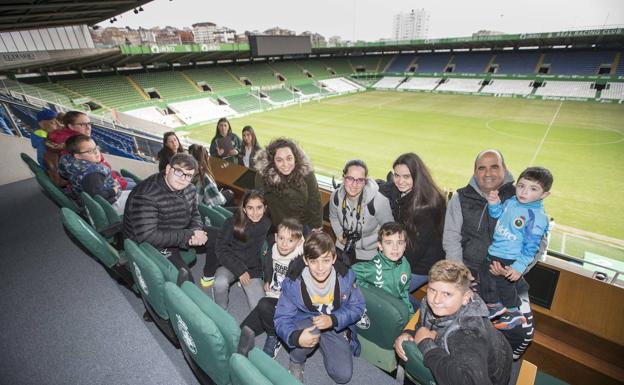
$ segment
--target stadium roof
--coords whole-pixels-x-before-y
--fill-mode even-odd
[[[22,30],[26,29],[52,27],[82,24],[93,25],[150,2],[150,0],[26,0],[10,0],[0,2],[0,31]]]

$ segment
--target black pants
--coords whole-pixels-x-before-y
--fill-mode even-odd
[[[506,267],[510,265],[515,261],[488,255],[487,259],[481,266],[481,270],[479,274],[480,286],[480,295],[486,303],[490,304],[498,302],[502,302],[505,307],[518,307],[522,304],[518,294],[517,286],[517,282],[509,281],[505,276],[495,276],[489,272],[490,262],[497,261]]]
[[[269,335],[275,336],[276,335],[274,323],[274,317],[278,300],[277,298],[269,297],[263,297],[258,304],[250,313],[241,324],[241,328],[245,326],[249,327],[254,331],[257,336],[265,332]]]
[[[203,272],[204,277],[214,277],[216,270],[220,265],[215,252],[216,238],[220,229],[208,226],[204,228],[208,235],[208,239],[205,245],[205,255],[206,255],[204,267]]]
[[[192,273],[188,265],[184,261],[181,256],[179,248],[170,247],[172,248],[165,248],[160,250],[161,254],[162,254],[178,269],[185,268],[188,272],[190,281],[195,283]]]

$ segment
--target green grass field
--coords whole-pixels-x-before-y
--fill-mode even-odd
[[[422,157],[441,187],[452,190],[465,186],[472,174],[474,157],[480,151],[487,148],[498,148],[504,153],[509,170],[516,176],[530,164],[545,166],[553,172],[555,179],[551,197],[544,202],[548,213],[558,223],[624,240],[624,203],[621,197],[624,190],[624,105],[564,101],[548,101],[441,94],[385,92],[370,91],[364,93],[342,96],[252,115],[232,120],[233,130],[239,134],[244,125],[253,125],[262,145],[279,136],[293,137],[302,145],[314,163],[317,173],[339,177],[343,165],[348,159],[361,158],[368,163],[372,176],[384,178],[395,158],[403,152],[414,151]],[[214,124],[191,130],[190,138],[209,142],[214,134]]]

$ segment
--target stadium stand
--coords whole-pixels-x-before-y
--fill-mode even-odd
[[[281,74],[286,80],[290,84],[295,84],[299,82],[305,82],[310,79],[304,74],[303,69],[296,62],[288,61],[284,61],[282,62],[278,62],[268,63],[267,65],[271,68],[277,73]]]
[[[250,80],[253,86],[271,86],[279,84],[281,83],[274,74],[274,70],[265,63],[254,63],[256,64],[234,65],[225,67],[232,73],[239,78],[246,78]]]
[[[538,52],[530,52],[517,51],[513,52],[500,52],[496,53],[493,63],[498,65],[496,73],[501,74],[530,74],[535,72],[540,55]]]
[[[398,89],[405,90],[417,90],[430,91],[434,89],[439,83],[441,79],[440,77],[435,78],[415,77],[411,77],[406,81],[399,86]]]
[[[439,85],[436,90],[439,91],[467,92],[478,92],[481,87],[482,87],[481,83],[483,79],[475,79],[453,78],[449,78],[447,81]]]
[[[293,101],[296,97],[292,92],[287,89],[274,89],[276,90],[263,91],[270,99],[274,103],[279,104]]]
[[[531,86],[532,81],[530,80],[492,79],[492,81],[487,85],[479,92],[489,94],[507,94],[524,95],[528,95],[532,92],[533,88]]]
[[[446,66],[451,58],[451,54],[447,53],[437,54],[439,53],[434,53],[430,54],[419,54],[416,62],[417,66],[417,72],[421,73],[424,72],[443,72]]]
[[[186,124],[191,124],[218,119],[223,117],[235,115],[237,112],[227,105],[220,105],[211,98],[202,98],[188,101],[172,103],[168,105],[176,114],[178,118]]]
[[[322,60],[326,67],[334,71],[336,75],[347,75],[355,72],[347,58],[323,58]]]
[[[200,92],[184,75],[182,72],[176,71],[164,71],[162,72],[136,73],[131,76],[143,89],[155,88],[163,99],[167,99],[180,98],[194,95]]]
[[[405,72],[409,70],[409,67],[416,57],[416,55],[412,54],[399,54],[395,55],[390,64],[386,70],[386,72]]]
[[[162,109],[155,106],[152,106],[133,110],[125,111],[125,113],[151,122],[155,122],[166,126],[172,128],[178,127],[184,124],[183,122],[174,115],[170,115],[164,114]]]
[[[486,67],[490,61],[492,57],[492,53],[469,53],[465,54],[454,54],[451,64],[456,65],[453,72],[458,73],[482,73],[487,71]]]
[[[243,88],[242,83],[238,81],[234,75],[226,71],[224,67],[219,66],[215,67],[209,67],[189,69],[184,71],[190,78],[196,82],[205,82],[214,93],[220,93],[231,90]]]
[[[315,78],[318,79],[325,78],[331,75],[327,69],[328,65],[321,60],[323,59],[313,59],[311,60],[298,60],[293,62],[298,66],[307,71]]]
[[[117,108],[139,103],[145,103],[146,97],[142,96],[133,86],[125,76],[114,76],[93,77],[80,79],[64,80],[57,82],[62,86],[92,99],[104,107],[109,108]]]
[[[237,113],[248,113],[254,111],[258,111],[271,106],[269,103],[256,97],[250,94],[239,94],[237,95],[231,95],[224,98],[229,104],[230,108],[234,109]]]
[[[351,92],[362,90],[365,88],[357,84],[344,78],[334,78],[332,79],[325,79],[320,82],[325,85],[327,90],[338,93]]]
[[[304,95],[311,96],[319,94],[322,91],[315,84],[309,83],[307,84],[301,84],[294,86]]]
[[[376,55],[374,56],[369,55],[367,56],[350,56],[349,60],[354,70],[356,70],[352,72],[379,72],[383,71],[383,66],[379,66],[385,57],[385,56]]]
[[[616,53],[612,51],[569,51],[561,52],[553,51],[548,52],[544,55],[543,64],[550,64],[550,74],[565,75],[596,75],[601,64],[612,64]]]
[[[4,80],[3,82],[5,87],[10,90],[35,97],[47,101],[61,105],[70,108],[83,110],[83,107],[74,105],[70,98],[65,95],[39,87],[40,83],[32,85],[22,82]]]
[[[614,99],[619,100],[624,99],[624,83],[608,82],[606,87],[601,93],[600,99]]]
[[[406,78],[404,77],[395,77],[387,76],[382,78],[373,85],[373,88],[378,89],[393,89],[400,85]]]
[[[596,97],[596,90],[591,88],[592,82],[561,81],[549,81],[544,82],[542,87],[537,88],[535,95],[544,96],[558,96],[569,97],[592,98]]]

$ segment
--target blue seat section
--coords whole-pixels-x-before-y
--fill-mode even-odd
[[[563,75],[596,75],[601,64],[611,64],[615,56],[615,51],[553,51],[545,54],[543,64],[550,64],[550,74]]]
[[[454,54],[453,64],[455,64],[454,73],[482,73],[487,71],[486,67],[491,59],[492,57],[492,53],[466,53],[462,54]]]
[[[400,54],[395,56],[395,58],[391,64],[385,72],[404,72],[408,71],[408,67],[415,57],[415,54]]]
[[[31,132],[38,128],[38,123],[36,117],[37,111],[32,110],[21,106],[15,105],[10,105],[9,107],[15,118],[19,129],[23,136],[30,138]]]
[[[621,53],[621,54],[619,63],[616,69],[615,74],[618,76],[624,76],[624,52]]]
[[[446,53],[438,54],[435,53],[431,54],[427,54],[419,55],[416,64],[418,64],[417,72],[443,72],[446,65],[450,59],[450,53]]]
[[[496,73],[503,74],[530,74],[534,73],[540,56],[540,52],[525,52],[519,51],[517,52],[501,52],[494,54],[496,55],[494,63],[500,65]]]
[[[13,136],[14,134],[8,124],[9,120],[6,114],[6,112],[3,106],[1,104],[0,106],[0,132],[4,133],[5,134]]]

